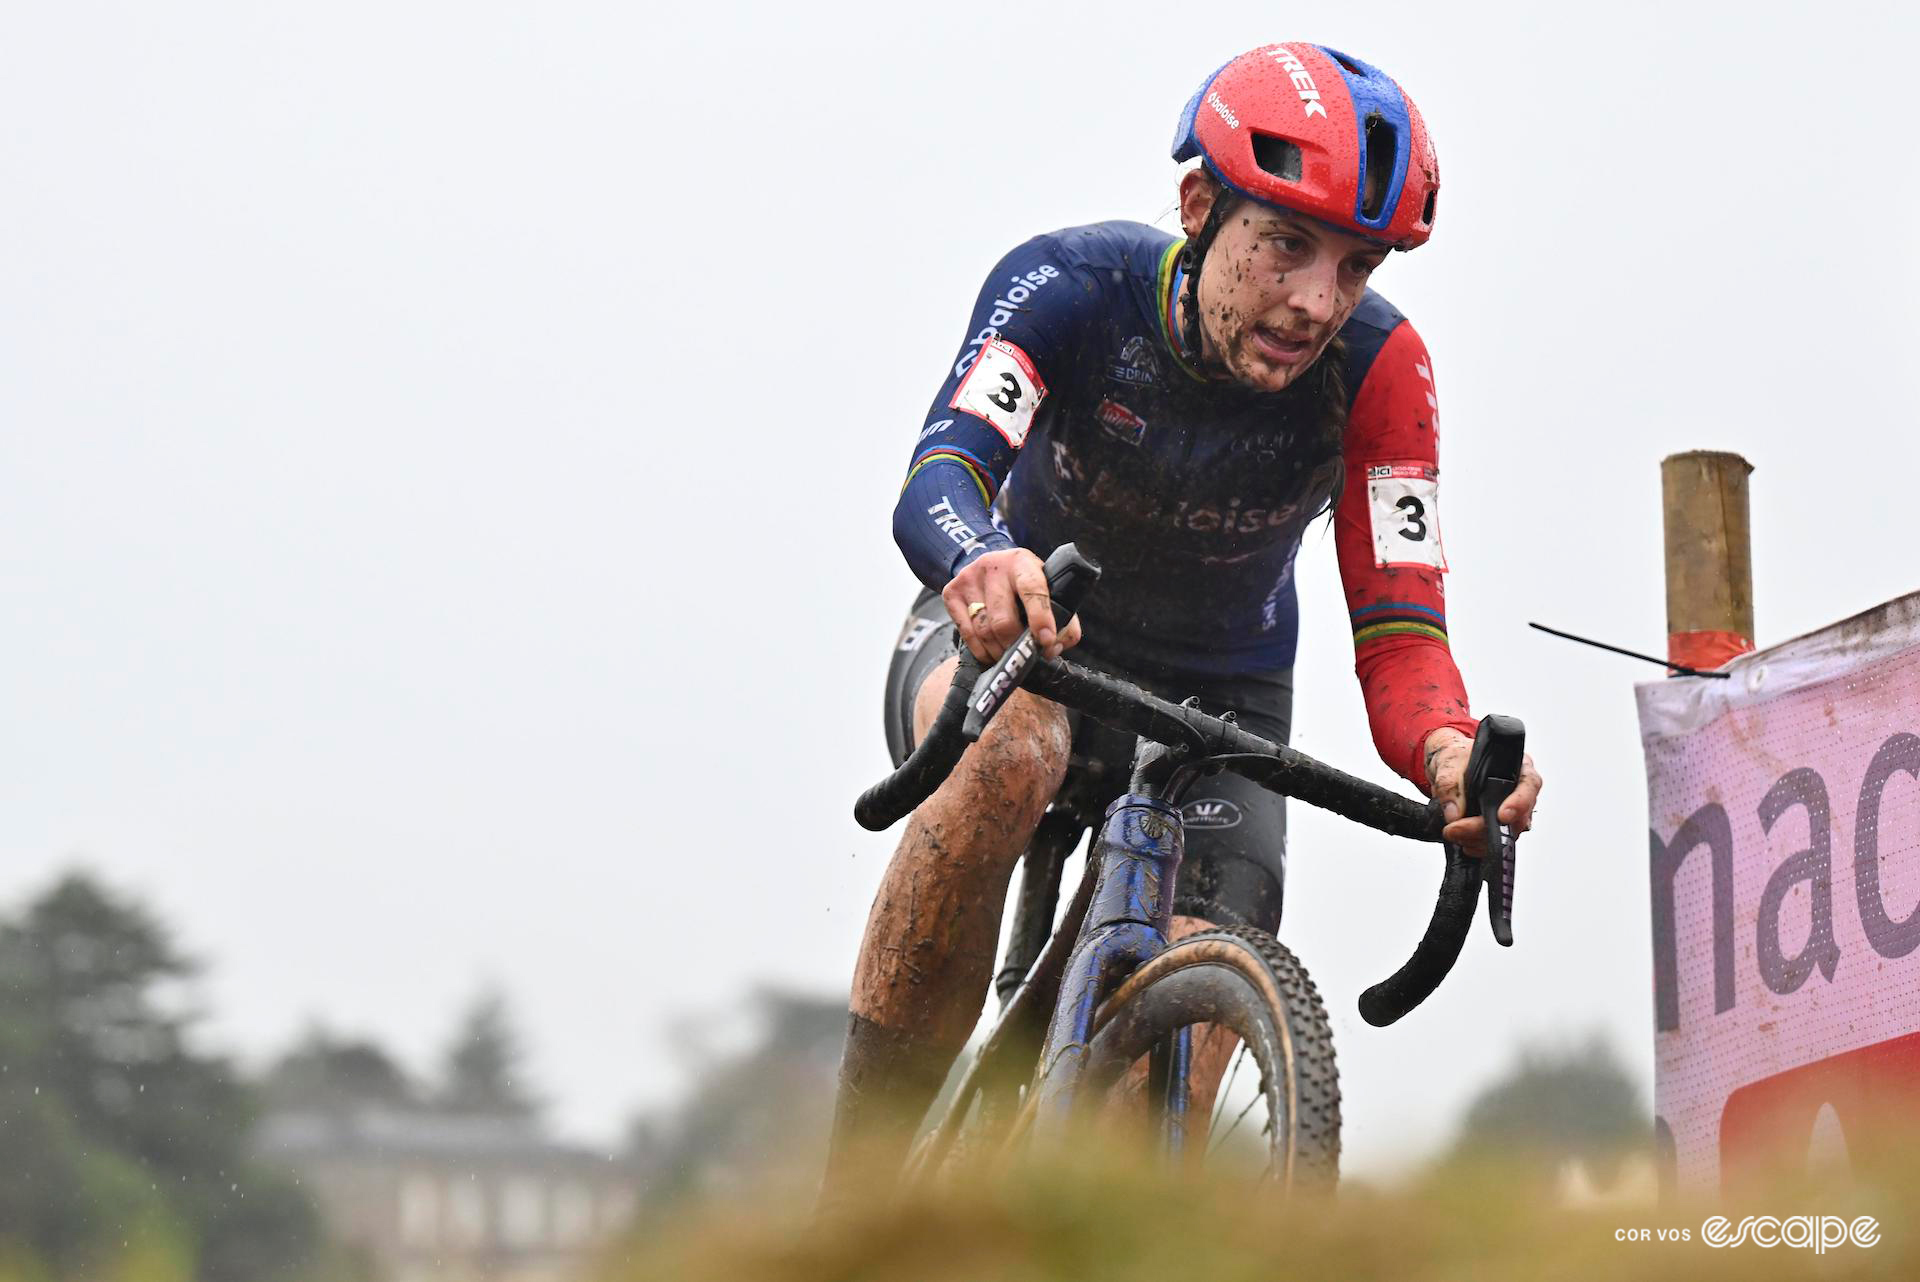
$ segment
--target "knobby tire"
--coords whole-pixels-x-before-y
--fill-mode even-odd
[[[1329,1189],[1337,1182],[1340,1150],[1340,1094],[1331,1031],[1321,999],[1299,960],[1270,934],[1250,927],[1227,927],[1187,936],[1132,974],[1098,1011],[1089,1047],[1090,1084],[1102,1091],[1162,1039],[1183,1027],[1205,1023],[1225,1025],[1239,1035],[1260,1074],[1260,1087],[1271,1121],[1268,1172],[1276,1184],[1288,1189]],[[1189,1117],[1187,1145],[1205,1148],[1207,1119]]]

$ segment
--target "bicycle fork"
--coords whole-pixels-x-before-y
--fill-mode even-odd
[[[1138,792],[1123,796],[1108,808],[1094,852],[1100,861],[1096,885],[1079,940],[1068,959],[1042,1051],[1033,1122],[1038,1134],[1057,1134],[1066,1125],[1080,1097],[1094,1016],[1101,1003],[1128,974],[1167,948],[1175,879],[1184,849],[1180,813],[1168,803]],[[1184,1103],[1184,1063],[1178,1063],[1180,1084],[1167,1091],[1169,1104]],[[1184,1043],[1173,1050],[1172,1058],[1184,1061]]]

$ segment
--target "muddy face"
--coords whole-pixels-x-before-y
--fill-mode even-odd
[[[1390,252],[1385,247],[1284,210],[1229,196],[1235,201],[1204,260],[1198,292],[1205,362],[1224,366],[1235,380],[1263,391],[1279,391],[1293,382],[1317,360],[1363,297],[1369,277]],[[1212,204],[1201,192],[1183,192],[1182,214],[1190,236],[1198,233]]]

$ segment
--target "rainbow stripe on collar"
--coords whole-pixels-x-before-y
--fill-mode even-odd
[[[1164,251],[1157,273],[1158,317],[1164,343],[1173,354],[1180,369],[1196,381],[1208,381],[1190,362],[1178,337],[1175,308],[1179,285],[1186,275],[1178,266],[1180,254],[1187,242],[1183,239],[1174,242]]]

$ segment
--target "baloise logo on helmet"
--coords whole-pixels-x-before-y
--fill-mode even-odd
[[[1335,227],[1401,249],[1413,249],[1430,239],[1440,179],[1432,141],[1410,97],[1383,71],[1324,46],[1267,44],[1233,59],[1204,81],[1183,109],[1171,154],[1176,161],[1202,159],[1213,175],[1247,197],[1314,217]],[[1192,246],[1196,268],[1205,245]],[[1335,126],[1335,107],[1346,124]],[[1352,125],[1356,132],[1336,139]],[[1269,145],[1255,148],[1263,135]]]

